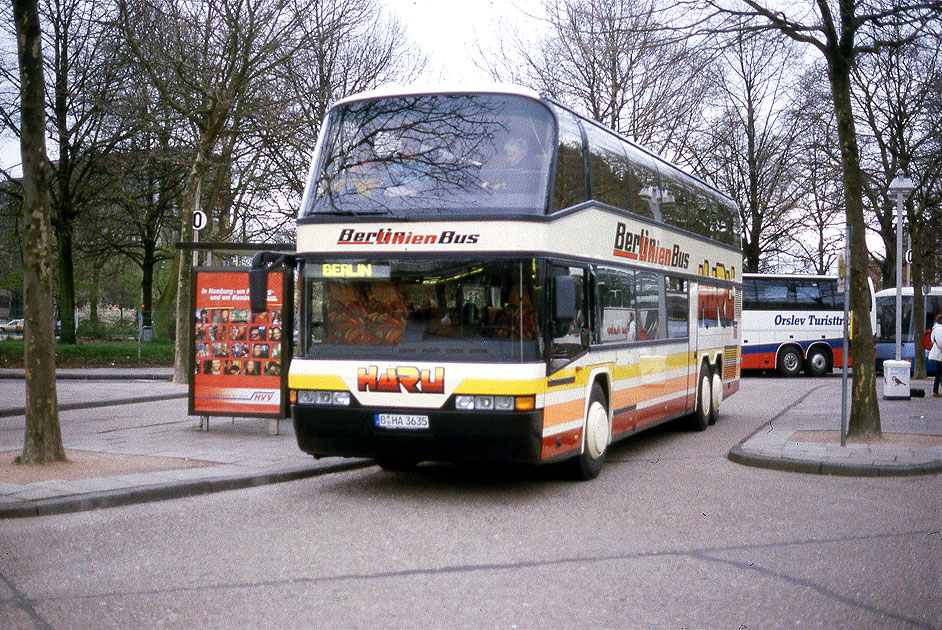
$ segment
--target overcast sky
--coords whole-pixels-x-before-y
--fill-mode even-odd
[[[418,44],[429,57],[429,64],[422,81],[489,81],[489,75],[475,66],[474,59],[478,56],[477,43],[484,49],[497,48],[499,34],[522,30],[531,33],[541,28],[540,19],[530,16],[543,16],[542,0],[380,0],[407,28],[410,39]]]

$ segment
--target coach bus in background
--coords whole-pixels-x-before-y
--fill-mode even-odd
[[[901,318],[902,332],[901,359],[910,361],[912,366],[917,346],[928,358],[928,351],[922,347],[921,342],[925,331],[931,329],[938,314],[942,312],[942,286],[930,287],[927,293],[920,291],[924,296],[924,311],[925,317],[924,326],[913,327],[914,287],[901,287],[902,307]],[[875,340],[876,344],[876,369],[882,373],[883,361],[895,359],[896,337],[896,287],[878,291],[875,296],[876,310]],[[927,373],[934,374],[936,365],[926,360]]]
[[[844,298],[838,278],[819,275],[765,274],[743,273],[742,350],[742,370],[776,370],[781,376],[792,377],[804,372],[812,377],[830,373],[835,366],[843,366],[843,342]],[[871,316],[872,321],[873,285],[870,281]]]
[[[298,277],[299,339],[287,382],[299,448],[316,456],[374,457],[384,469],[404,469],[426,460],[453,461],[564,462],[579,479],[597,476],[611,442],[684,415],[701,431],[716,420],[722,399],[739,389],[741,254],[736,207],[728,197],[659,157],[551,99],[523,87],[489,87],[483,90],[386,90],[350,96],[331,107],[322,126],[298,218],[295,264]],[[256,255],[253,277],[260,279],[278,255]]]

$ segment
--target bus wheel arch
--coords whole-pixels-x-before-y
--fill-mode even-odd
[[[779,374],[784,377],[792,377],[796,376],[801,372],[804,362],[804,354],[799,345],[784,345],[779,348],[777,355],[776,368]]]
[[[581,480],[591,480],[598,476],[604,463],[611,437],[611,425],[608,405],[609,397],[606,390],[604,378],[598,378],[593,381],[583,429],[583,446],[580,454],[567,462],[574,478]]]
[[[822,376],[830,372],[833,366],[833,354],[829,345],[825,344],[816,344],[809,349],[805,363],[805,370],[811,376]]]

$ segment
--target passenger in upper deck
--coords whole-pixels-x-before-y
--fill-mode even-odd
[[[499,151],[481,168],[481,187],[486,190],[497,192],[522,193],[533,191],[536,183],[534,176],[534,161],[530,155],[526,141],[520,136],[512,135],[503,142]]]

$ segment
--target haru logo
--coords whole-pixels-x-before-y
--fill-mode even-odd
[[[410,366],[400,366],[380,372],[377,366],[371,366],[364,368],[358,368],[357,382],[359,391],[367,392],[371,391],[388,393],[392,392],[396,393],[403,392],[411,393],[440,394],[444,393],[444,368],[435,368],[434,371],[426,369],[421,370]]]

